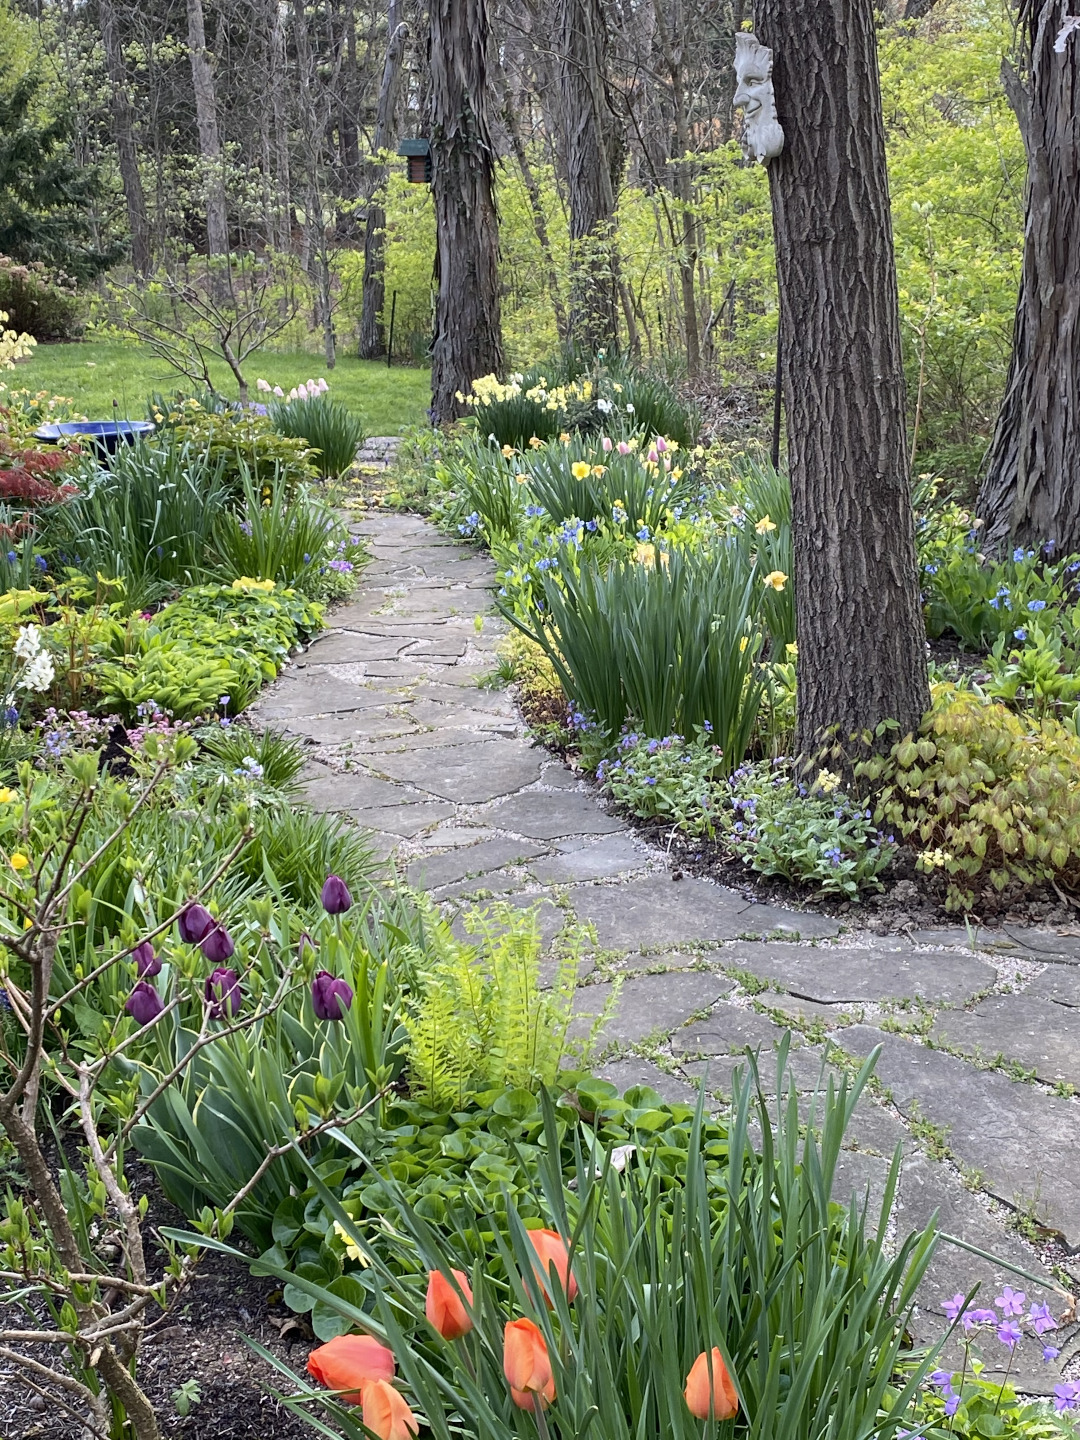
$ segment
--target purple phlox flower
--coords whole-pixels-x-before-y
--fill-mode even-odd
[[[354,994],[352,987],[345,981],[324,970],[315,975],[312,985],[312,1001],[314,1013],[320,1021],[340,1021],[344,1019],[353,1002]]]
[[[164,1008],[162,1001],[155,988],[147,982],[140,980],[133,989],[125,1004],[125,1009],[135,1020],[140,1027],[149,1024],[161,1014]]]
[[[954,1416],[960,1404],[961,1397],[954,1392],[949,1392],[945,1399],[945,1414],[950,1417]]]
[[[150,941],[146,940],[140,943],[132,952],[132,959],[136,962],[138,978],[141,980],[158,974],[162,967],[162,962],[156,954]]]
[[[201,942],[200,947],[205,958],[213,965],[219,965],[233,955],[235,947],[230,935],[224,927],[218,924],[207,933]]]
[[[1059,1413],[1077,1408],[1080,1403],[1080,1382],[1064,1382],[1054,1386],[1054,1409]]]
[[[1019,1316],[1023,1314],[1026,1303],[1026,1294],[1021,1291],[1014,1291],[1010,1285],[1004,1285],[1001,1294],[995,1297],[995,1304],[999,1306],[1004,1317]]]
[[[994,1310],[977,1308],[966,1312],[961,1319],[965,1330],[969,1331],[977,1325],[997,1325],[998,1317]]]
[[[178,918],[178,928],[181,938],[186,944],[199,944],[214,926],[215,922],[209,912],[201,904],[191,904],[182,911]]]
[[[942,1369],[937,1369],[930,1374],[929,1380],[932,1385],[943,1390],[951,1390],[952,1376],[953,1372]]]
[[[327,878],[322,889],[321,900],[324,909],[331,915],[343,914],[351,908],[353,901],[348,888],[343,880],[338,876],[331,874]]]
[[[1044,1304],[1032,1304],[1028,1317],[1036,1334],[1041,1335],[1057,1328],[1057,1323],[1048,1306]]]
[[[1052,1345],[1047,1345],[1043,1347],[1042,1356],[1045,1363],[1050,1363],[1058,1358],[1060,1354],[1060,1349]]]
[[[209,1016],[213,1019],[231,1018],[238,1014],[242,1004],[242,995],[238,973],[234,969],[218,967],[206,979],[204,989],[204,998],[209,1007]]]
[[[997,1336],[1000,1342],[1011,1350],[1022,1338],[1021,1328],[1012,1319],[1002,1323],[997,1330]]]

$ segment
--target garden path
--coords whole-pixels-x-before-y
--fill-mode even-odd
[[[1080,932],[931,930],[890,936],[848,931],[827,917],[764,905],[704,879],[680,878],[663,855],[605,807],[594,786],[532,742],[508,691],[477,686],[492,666],[503,624],[491,614],[491,560],[412,515],[375,511],[353,523],[373,555],[354,600],[331,613],[327,629],[262,698],[256,716],[311,742],[306,799],[318,809],[344,813],[373,832],[376,846],[417,886],[458,911],[480,896],[538,908],[545,944],[576,919],[595,925],[597,939],[576,998],[582,1025],[601,1011],[616,976],[625,978],[603,1038],[601,1074],[622,1088],[644,1082],[669,1098],[692,1098],[701,1082],[720,1100],[744,1046],[760,1046],[767,1084],[770,1052],[790,1027],[793,1071],[800,1089],[813,1090],[822,1067],[882,1047],[876,1091],[859,1105],[842,1158],[841,1187],[881,1197],[895,1144],[905,1146],[896,1218],[901,1228],[923,1226],[937,1210],[941,1227],[1042,1279],[1038,1287],[950,1245],[941,1246],[922,1292],[917,1327],[925,1335],[940,1334],[943,1300],[982,1281],[978,1304],[989,1305],[1004,1282],[1063,1313],[1062,1285],[1080,1288],[1080,1101],[1070,1090],[1080,1086]],[[1048,1367],[1031,1338],[1020,1346],[1011,1371],[1026,1391],[1044,1393],[1080,1363],[1080,1335],[1074,1323],[1055,1336],[1062,1359]],[[990,1374],[1003,1368],[1003,1349],[992,1340],[985,1357]]]

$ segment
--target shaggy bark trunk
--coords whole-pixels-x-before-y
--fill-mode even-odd
[[[222,153],[217,118],[215,84],[206,42],[202,0],[187,0],[188,39],[200,150],[207,172],[207,229],[208,253],[212,256],[228,255],[227,213],[222,166]]]
[[[137,274],[144,278],[152,270],[152,254],[145,199],[138,163],[133,114],[114,7],[111,0],[99,0],[99,17],[110,88],[110,100],[114,136],[131,237],[132,260]]]
[[[430,98],[433,187],[437,227],[437,270],[439,285],[432,359],[432,419],[442,425],[465,412],[456,394],[468,391],[474,378],[502,370],[497,218],[493,187],[495,155],[486,110],[491,80],[488,61],[490,26],[487,0],[432,0],[430,7]]]
[[[369,201],[366,215],[361,323],[360,328],[359,355],[362,359],[379,359],[386,353],[385,329],[382,318],[385,301],[385,209],[381,202],[382,193],[387,181],[388,168],[381,160],[381,153],[392,148],[396,138],[396,120],[397,100],[405,43],[409,33],[408,25],[400,20],[401,0],[390,0],[388,19],[388,43],[385,57],[372,145],[374,154],[369,177]]]
[[[904,390],[895,274],[872,0],[759,0],[757,34],[773,51],[777,108],[786,138],[784,152],[769,165],[780,299],[784,388],[793,502],[794,557],[799,656],[797,746],[802,755],[811,756],[833,735],[847,757],[863,748],[864,736],[885,720],[898,721],[902,732],[916,728],[929,700],[905,446]]]
[[[1052,541],[1060,555],[1080,549],[1080,308],[1080,31],[1074,30],[1059,42],[1068,7],[1064,0],[1032,0],[1025,13],[1030,50],[1030,72],[1026,86],[1007,66],[1003,72],[1007,92],[1017,114],[1027,153],[1026,217],[1022,270],[1009,374],[977,508],[986,523],[986,544],[997,547],[1007,542],[1038,545]]]
[[[607,29],[602,0],[558,0],[558,46],[565,159],[570,205],[571,283],[569,334],[571,341],[585,350],[614,349],[618,341],[618,270],[615,237],[616,179],[622,164],[621,134],[605,95]]]

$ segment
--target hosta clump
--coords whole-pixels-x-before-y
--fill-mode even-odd
[[[655,818],[675,825],[679,830],[692,835],[713,834],[719,805],[724,800],[722,751],[711,743],[708,723],[691,742],[676,734],[657,739],[630,732],[621,738],[614,758],[602,760],[596,769],[597,778],[616,800],[642,818]]]
[[[882,786],[879,813],[883,821],[919,847],[919,868],[946,876],[948,909],[967,909],[974,903],[976,886],[989,885],[1001,892],[1014,880],[1027,885],[1051,882],[1073,892],[1080,886],[1080,740],[1072,729],[1050,718],[1036,725],[978,694],[937,685],[919,734],[904,737],[884,760],[866,762],[860,773]]]
[[[861,889],[881,889],[880,875],[891,861],[895,847],[892,833],[880,830],[873,821],[873,811],[841,789],[839,776],[822,769],[809,784],[797,778],[782,760],[743,765],[732,774],[730,810],[725,811],[725,838],[736,855],[758,873],[783,877],[795,883],[813,884],[823,893],[856,897]]]

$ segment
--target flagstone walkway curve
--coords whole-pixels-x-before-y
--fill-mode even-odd
[[[977,1304],[989,1306],[1005,1282],[1061,1315],[1080,1284],[1080,1098],[1080,931],[982,931],[972,939],[962,927],[889,936],[845,932],[828,918],[762,904],[702,879],[677,878],[664,856],[608,810],[593,786],[532,741],[508,691],[479,685],[492,670],[502,625],[493,613],[490,558],[413,515],[373,510],[352,524],[373,555],[353,600],[331,612],[327,628],[262,697],[254,713],[257,723],[282,727],[311,745],[305,794],[312,807],[350,816],[410,881],[455,911],[486,897],[539,908],[545,944],[573,919],[594,924],[598,940],[576,999],[583,1018],[601,1012],[615,976],[625,977],[597,1070],[622,1088],[645,1082],[669,1098],[692,1098],[703,1081],[720,1104],[745,1046],[761,1047],[763,1075],[784,1028],[792,1027],[792,1068],[800,1089],[813,1091],[824,1062],[863,1057],[881,1044],[876,1091],[861,1102],[842,1160],[840,1190],[881,1196],[894,1147],[905,1148],[896,1225],[921,1227],[937,1210],[940,1227],[1038,1277],[1038,1287],[951,1245],[940,1247],[920,1299],[915,1329],[927,1337],[942,1331],[941,1301],[982,1281]],[[1080,1367],[1080,1335],[1072,1322],[1054,1337],[1062,1359],[1047,1367],[1034,1340],[1022,1344],[1011,1372],[1026,1392],[1044,1393]],[[988,1373],[1003,1370],[1005,1354],[994,1340],[984,1351]]]

